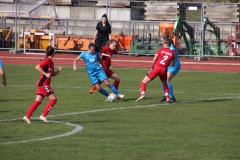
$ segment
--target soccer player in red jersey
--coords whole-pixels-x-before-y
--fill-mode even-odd
[[[163,38],[162,40],[163,48],[159,49],[156,53],[153,59],[153,67],[143,79],[140,86],[140,93],[141,93],[140,97],[135,101],[138,102],[144,98],[145,97],[146,87],[147,83],[148,83],[153,80],[158,76],[162,82],[164,89],[164,91],[166,98],[167,101],[170,102],[170,99],[168,93],[167,76],[167,68],[169,65],[174,66],[175,60],[174,60],[175,58],[174,51],[170,50],[169,48],[171,43],[169,39],[167,38]]]
[[[53,56],[54,58],[55,51],[54,53],[54,48],[50,46],[49,45],[46,49],[46,55],[45,59],[40,62],[35,68],[40,72],[40,77],[37,82],[36,85],[37,89],[36,94],[36,98],[34,102],[31,105],[23,119],[25,121],[29,124],[31,124],[30,117],[41,103],[45,96],[46,97],[47,96],[50,100],[47,104],[41,116],[40,115],[40,119],[47,123],[49,122],[46,118],[47,115],[51,109],[57,101],[56,95],[50,85],[51,81],[51,77],[53,77],[57,75],[62,71],[62,67],[59,66],[57,71],[54,71],[54,64],[52,60]]]
[[[106,69],[104,70],[108,78],[112,78],[114,81],[113,85],[114,85],[116,89],[118,89],[120,81],[120,79],[116,73],[112,70],[110,69],[111,65],[111,57],[112,57],[117,54],[118,54],[118,53],[115,48],[117,47],[117,41],[112,39],[113,40],[109,40],[105,47],[102,50],[102,54],[101,54],[102,56],[101,61],[102,59],[102,64],[104,65]],[[89,92],[91,94],[93,93],[96,88],[94,87],[96,86],[92,86],[92,87]]]

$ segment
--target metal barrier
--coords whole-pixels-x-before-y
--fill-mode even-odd
[[[123,54],[144,55],[153,55],[159,47],[159,36],[165,33],[167,29],[171,29],[172,36],[180,52],[179,56],[196,57],[208,56],[219,57],[225,57],[240,56],[239,4],[233,4],[209,3],[201,2],[199,3],[187,2],[131,1],[115,1],[103,0],[98,1],[94,0],[88,1],[63,1],[67,4],[61,4],[61,1],[53,1],[39,0],[35,3],[30,0],[18,0],[17,3],[4,3],[2,0],[0,7],[0,32],[3,36],[3,39],[0,35],[0,50],[18,50],[26,52],[37,51],[43,51],[46,45],[50,44],[55,47],[57,52],[78,52],[86,49],[87,44],[93,41],[93,37],[96,25],[100,20],[103,13],[107,13],[112,27],[112,38],[116,38],[119,32],[123,33],[119,39],[119,45]],[[32,32],[34,44],[30,47],[31,42],[27,40]],[[12,31],[9,35],[3,30],[7,28]],[[214,14],[221,8],[221,16]],[[160,24],[168,25],[176,24],[170,27],[160,26]],[[44,35],[35,35],[40,33]],[[31,32],[34,28],[36,30]]]

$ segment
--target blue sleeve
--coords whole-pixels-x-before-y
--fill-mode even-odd
[[[2,60],[0,60],[0,68],[3,68]]]
[[[80,56],[78,57],[83,58],[84,55],[82,54],[85,52],[83,52],[78,55]]]

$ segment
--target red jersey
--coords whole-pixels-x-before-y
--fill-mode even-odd
[[[109,57],[107,56],[102,56],[102,62],[105,66],[105,67],[109,68],[111,65],[111,58],[109,58],[112,57],[113,54],[117,54],[118,52],[115,50],[110,50],[112,49],[108,46],[105,46],[102,51],[102,53],[104,53],[108,55],[109,55],[111,56]]]
[[[160,49],[155,53],[158,54],[158,57],[154,65],[154,69],[165,70],[166,70],[166,69],[170,64],[172,59],[173,60],[175,58],[174,51],[169,49],[170,48],[162,48]]]
[[[49,73],[53,73],[54,71],[54,65],[53,61],[49,58],[45,58],[44,60],[39,63],[40,66],[44,72]],[[41,74],[40,73],[40,77],[37,82],[37,86],[50,85],[51,79],[52,78],[47,78],[45,75]]]

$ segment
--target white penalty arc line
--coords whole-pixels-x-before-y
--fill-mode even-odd
[[[56,138],[64,137],[65,136],[69,136],[78,132],[82,130],[83,128],[82,126],[70,123],[66,123],[58,121],[49,121],[51,122],[63,124],[70,126],[72,126],[76,128],[72,130],[73,131],[68,132],[58,135],[48,137],[36,139],[26,140],[17,141],[7,142],[0,143],[0,145],[7,144],[23,143],[27,142],[40,141],[48,140]],[[18,119],[12,119],[12,121],[16,120],[20,120]]]
[[[142,105],[125,107],[112,108],[106,109],[93,110],[78,112],[66,113],[64,114],[52,115],[47,116],[49,117],[66,116],[73,115],[89,113],[101,112],[105,111],[120,110],[127,109],[142,108],[159,106],[163,106],[167,105],[170,106],[176,104],[191,103],[205,101],[221,100],[226,99],[240,98],[240,96],[236,96],[238,97],[231,97],[217,98],[201,99],[190,101],[179,101],[172,104],[165,103],[161,104]],[[71,135],[81,131],[83,128],[82,126],[70,123],[66,123],[58,121],[49,121],[51,122],[63,124],[75,127],[75,129],[69,132],[58,135],[42,138],[29,140],[15,141],[10,142],[6,142],[0,143],[0,145],[7,144],[21,143],[37,141],[48,140],[56,138],[58,138]],[[7,119],[3,120],[0,120],[0,122],[6,122],[19,120],[21,119]],[[37,118],[32,118],[35,119]]]

